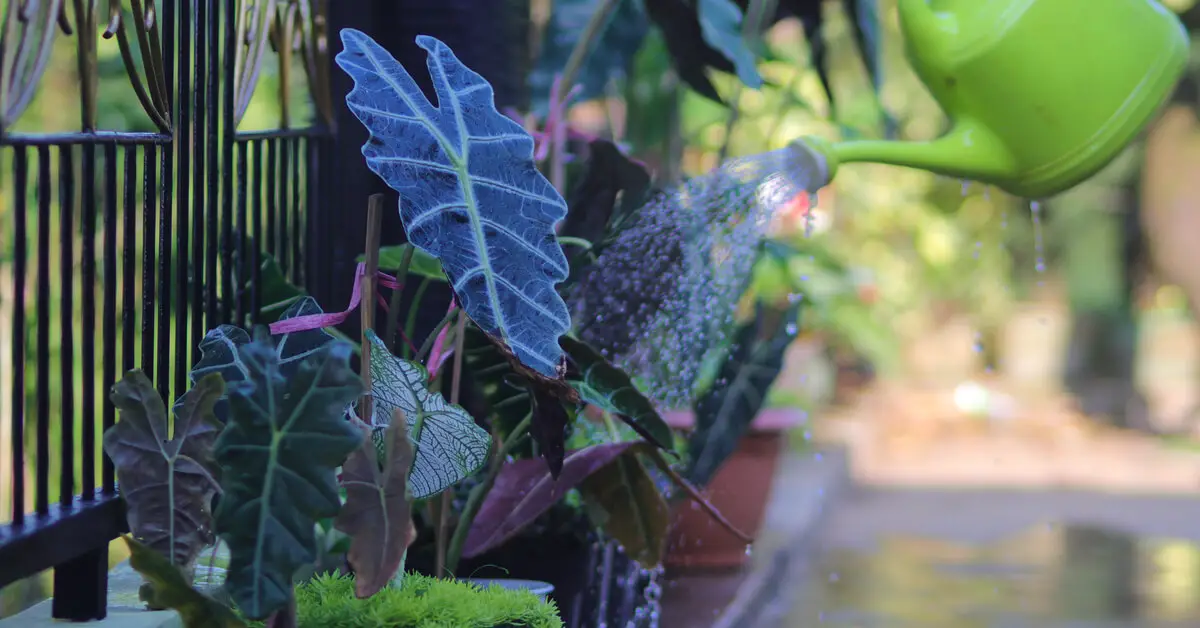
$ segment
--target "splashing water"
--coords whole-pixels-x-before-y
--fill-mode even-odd
[[[568,295],[580,336],[642,383],[642,391],[664,407],[688,407],[693,400],[694,388],[713,349],[725,346],[733,333],[736,305],[746,289],[772,214],[798,196],[823,184],[819,172],[789,148],[729,161],[717,169],[652,198],[619,234],[602,248],[595,262]]]

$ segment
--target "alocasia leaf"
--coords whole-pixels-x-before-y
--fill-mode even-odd
[[[260,267],[257,286],[259,291],[258,299],[260,303],[259,312],[260,322],[265,323],[273,322],[279,318],[286,317],[289,308],[306,296],[303,290],[288,280],[277,260],[269,254],[260,253],[262,261]],[[252,289],[248,284],[245,290],[249,293]]]
[[[245,624],[232,609],[195,590],[184,576],[168,560],[153,549],[128,535],[122,537],[130,552],[129,565],[152,585],[152,599],[146,601],[154,608],[168,608],[178,612],[184,628],[247,628]]]
[[[645,0],[646,12],[661,32],[673,65],[680,79],[699,94],[716,102],[723,102],[707,74],[709,68],[724,72],[734,72],[738,70],[733,61],[722,51],[714,47],[705,31],[716,26],[711,20],[708,28],[702,25],[699,15],[699,7],[691,0]],[[731,35],[740,37],[740,31],[736,29]],[[718,17],[724,16],[720,10],[714,14]],[[702,4],[710,0],[698,0]]]
[[[660,565],[664,552],[667,534],[671,521],[669,506],[634,450],[628,450],[609,464],[601,468],[582,482],[580,488],[593,521],[612,538],[619,542],[629,556],[644,567]]]
[[[736,74],[745,85],[756,89],[762,87],[763,81],[756,68],[756,59],[743,36],[743,13],[732,0],[697,0],[697,11],[703,37],[708,44],[719,51],[734,64]]]
[[[639,0],[620,0],[620,4],[600,37],[586,57],[577,79],[581,90],[577,98],[590,100],[603,97],[610,81],[624,77],[631,67],[633,60],[650,26]],[[544,29],[538,60],[529,77],[534,111],[540,115],[547,114],[549,97],[555,77],[562,72],[573,49],[582,36],[586,26],[592,16],[599,8],[599,0],[558,0],[553,3],[550,18]]]
[[[405,422],[398,419],[385,429],[385,454],[382,466],[368,434],[364,434],[363,444],[349,456],[342,468],[342,485],[346,492],[346,500],[335,522],[335,527],[353,538],[346,558],[355,572],[355,592],[360,599],[370,597],[385,587],[400,568],[406,551],[413,539],[411,503],[408,497],[407,480],[414,457]]]
[[[769,311],[761,305],[756,319],[743,325],[737,332],[733,352],[722,366],[713,386],[698,399],[694,408],[696,424],[688,442],[689,463],[685,476],[692,483],[702,486],[706,485],[732,453],[765,402],[769,390],[782,369],[784,354],[794,338],[800,304],[796,303],[785,311]]]
[[[230,420],[215,444],[215,457],[221,469],[222,494],[215,516],[216,530],[230,549],[226,586],[237,606],[248,618],[261,619],[286,605],[291,598],[294,573],[317,559],[315,528],[318,520],[336,516],[341,508],[335,471],[362,442],[362,433],[347,420],[344,409],[363,393],[361,381],[348,363],[352,348],[345,342],[332,342],[289,364],[280,357],[283,352],[264,331],[258,331],[254,342],[238,347],[237,357],[246,378],[229,386]]]
[[[229,388],[236,382],[244,381],[248,376],[248,368],[241,360],[239,349],[251,342],[249,333],[244,329],[231,325],[222,325],[208,332],[200,344],[201,358],[188,375],[194,385],[199,378],[212,373],[220,374]],[[280,374],[284,377],[290,377],[303,361],[334,340],[332,335],[320,328],[281,335],[274,346]],[[306,296],[291,304],[279,320],[324,313],[314,298]],[[223,397],[217,404],[214,410],[215,417],[223,423],[227,421],[229,414],[228,403]]]
[[[184,574],[190,573],[193,563],[203,548],[213,542],[211,504],[212,498],[218,488],[215,483],[217,469],[212,459],[212,447],[222,427],[213,417],[213,406],[225,391],[221,376],[213,374],[200,379],[174,408],[174,420],[169,422],[166,407],[150,380],[139,370],[132,370],[113,386],[110,397],[121,419],[104,433],[103,448],[114,463],[131,531],[143,543],[163,556]]]
[[[639,443],[633,441],[595,446],[572,452],[565,457],[562,470],[556,481],[548,472],[544,464],[536,460],[519,460],[508,463],[503,467],[479,512],[464,544],[463,556],[467,558],[479,555],[502,544],[514,536],[587,478]]]
[[[365,334],[372,346],[370,367],[372,380],[373,420],[376,442],[383,443],[383,431],[390,422],[396,410],[402,411],[416,445],[416,456],[408,482],[412,496],[419,499],[433,495],[474,473],[486,460],[490,447],[490,437],[463,408],[449,403],[441,394],[428,390],[426,370],[419,365],[392,355],[378,335],[369,329]]]
[[[571,327],[568,309],[554,286],[568,278],[568,265],[553,228],[567,214],[566,202],[534,165],[534,141],[519,124],[496,110],[491,86],[483,78],[462,64],[445,44],[429,36],[417,36],[417,45],[429,52],[428,67],[437,96],[437,106],[428,102],[412,76],[385,50],[361,31],[342,30],[343,50],[335,59],[356,83],[346,103],[371,134],[362,151],[370,168],[401,195],[400,214],[410,243],[438,258],[465,312],[482,330],[504,342],[526,366],[548,378],[559,379],[563,356],[557,340]]]
[[[565,335],[560,341],[573,367],[568,372],[568,380],[584,401],[612,414],[627,424],[650,442],[663,449],[671,450],[672,435],[669,427],[661,417],[653,403],[636,388],[628,374],[612,364],[586,343]]]

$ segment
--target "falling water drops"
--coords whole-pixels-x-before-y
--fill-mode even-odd
[[[1031,201],[1029,206],[1031,213],[1033,225],[1035,254],[1036,258],[1035,267],[1036,271],[1040,274],[1044,274],[1045,270],[1045,264],[1043,252],[1042,208],[1040,201]],[[1045,282],[1039,281],[1039,285]]]
[[[745,556],[752,556],[753,550],[753,545],[748,543],[745,547]]]
[[[802,301],[804,296],[803,293],[792,293],[788,295],[788,300],[789,304],[797,304]]]
[[[793,336],[797,335],[798,331],[798,325],[794,322],[789,322],[786,327],[786,331],[789,336]]]
[[[962,182],[962,186],[961,193],[963,197],[968,196],[970,190],[971,182],[965,179]]]

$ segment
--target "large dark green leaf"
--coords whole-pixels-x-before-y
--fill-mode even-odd
[[[615,144],[606,140],[594,140],[589,144],[587,168],[585,174],[570,194],[569,211],[560,231],[561,235],[584,239],[596,246],[606,234],[611,224],[621,222],[643,205],[651,185],[651,177],[644,167],[623,154]]]
[[[743,325],[737,332],[733,351],[718,373],[715,383],[697,401],[694,407],[696,426],[688,441],[689,464],[685,476],[690,482],[701,486],[706,485],[733,452],[764,404],[769,390],[782,368],[784,355],[795,335],[799,304],[795,304],[785,311],[772,310],[760,305],[755,320]]]
[[[638,0],[620,0],[620,4],[599,39],[586,57],[577,79],[581,91],[578,96],[582,101],[604,97],[610,81],[625,77],[648,30],[649,23]],[[574,47],[580,39],[589,20],[599,8],[600,0],[556,0],[553,4],[550,18],[544,30],[538,60],[529,78],[535,112],[541,115],[547,114],[549,97],[555,77],[562,72]],[[574,86],[563,86],[568,89]]]
[[[184,628],[246,628],[246,624],[230,608],[195,590],[184,576],[164,557],[150,547],[137,541],[128,534],[122,537],[130,552],[129,564],[151,585],[151,598],[146,600],[153,608],[168,608],[178,612]]]
[[[200,379],[174,408],[174,421],[168,421],[166,406],[151,382],[140,370],[132,370],[113,386],[110,397],[121,419],[104,433],[103,448],[114,463],[131,531],[137,539],[165,557],[186,575],[202,549],[213,542],[210,505],[217,488],[215,481],[217,470],[212,457],[212,447],[222,426],[213,417],[213,406],[225,391],[221,376],[212,374]]]
[[[669,507],[653,478],[639,459],[636,450],[628,450],[610,463],[583,480],[579,487],[584,498],[592,521],[610,537],[616,540],[630,557],[645,568],[660,564],[664,554],[667,534],[671,520]]]
[[[428,253],[418,248],[413,253],[407,274],[445,282],[446,277],[439,261]],[[386,246],[379,248],[378,265],[379,269],[385,271],[396,271],[401,267],[404,258],[410,249],[415,248],[410,244],[404,243],[398,245]],[[365,261],[365,254],[358,256],[357,261],[361,263]],[[399,278],[402,282],[405,278]]]
[[[194,386],[198,379],[212,373],[219,374],[230,388],[236,382],[244,381],[248,376],[248,368],[241,360],[239,349],[251,342],[249,333],[244,329],[231,325],[222,325],[208,332],[200,344],[201,358],[188,375]],[[323,329],[318,328],[310,330],[280,335],[275,346],[279,371],[283,377],[289,377],[296,372],[303,361],[333,341],[334,337]],[[306,296],[291,304],[279,320],[324,313],[314,298]],[[228,420],[229,412],[228,403],[223,397],[217,404],[214,410],[215,417],[223,423]]]
[[[231,385],[228,393],[231,409],[229,422],[215,444],[215,457],[221,468],[222,495],[215,515],[216,530],[231,550],[226,585],[239,609],[250,618],[261,619],[290,602],[292,591],[292,579],[297,570],[317,560],[315,529],[317,521],[338,515],[340,503],[335,471],[362,442],[362,433],[347,420],[344,409],[363,393],[361,381],[348,363],[352,348],[345,342],[331,342],[295,361],[290,375],[284,375],[283,351],[260,329],[254,342],[238,347],[237,356],[246,378]]]
[[[408,484],[413,498],[424,498],[438,493],[472,474],[485,463],[491,444],[491,439],[487,432],[477,426],[471,416],[462,407],[449,403],[440,393],[429,391],[427,371],[418,364],[396,357],[389,352],[384,342],[373,331],[367,330],[367,337],[372,346],[370,367],[372,380],[373,422],[377,443],[384,443],[383,434],[398,409],[404,414],[417,449]]]
[[[408,71],[367,35],[348,28],[342,31],[344,50],[335,59],[356,83],[346,102],[371,134],[362,151],[370,168],[401,195],[400,213],[410,243],[438,258],[463,309],[480,328],[504,343],[524,365],[548,379],[561,379],[563,355],[557,341],[570,327],[569,311],[554,286],[568,278],[568,265],[553,228],[567,214],[566,202],[535,166],[533,139],[519,124],[495,110],[492,87],[480,76],[463,65],[445,44],[429,36],[418,36],[417,45],[429,52],[428,65],[438,102],[430,104]]]
[[[568,372],[568,380],[579,392],[583,400],[616,416],[653,444],[667,450],[671,450],[672,438],[670,429],[657,411],[653,403],[636,388],[628,374],[610,363],[598,352],[584,342],[565,335],[560,342],[567,354],[572,367]]]

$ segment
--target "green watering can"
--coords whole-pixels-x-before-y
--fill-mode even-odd
[[[905,166],[990,184],[1022,198],[1041,199],[1065,191],[1099,171],[1139,134],[1166,101],[1187,65],[1189,38],[1179,19],[1156,0],[897,0],[909,61],[953,123],[950,133],[932,142],[854,141],[835,143],[811,136],[790,144],[798,167],[815,168],[827,184],[841,163],[868,162]]]

